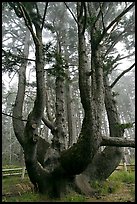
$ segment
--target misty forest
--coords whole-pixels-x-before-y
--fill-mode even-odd
[[[120,163],[130,164],[135,161],[135,2],[2,2],[2,166],[11,165],[25,166],[28,177],[35,191],[40,194],[47,195],[51,198],[60,198],[67,194],[71,189],[87,196],[96,196],[97,192],[92,186],[93,181],[105,181],[113,173]]]

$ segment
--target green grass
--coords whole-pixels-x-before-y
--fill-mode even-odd
[[[35,193],[32,191],[31,184],[27,175],[26,175],[24,179],[22,181],[20,177],[16,176],[12,176],[3,178],[2,183],[2,192],[5,193],[9,193],[12,195],[4,195],[2,201],[5,202],[59,202],[85,202],[87,201],[87,197],[74,192],[73,191],[68,194],[63,198],[61,200],[49,199],[48,196]],[[110,196],[113,197],[113,201],[114,200],[119,198],[114,198],[115,193],[117,196],[121,193],[124,195],[120,195],[120,199],[123,199],[134,198],[135,193],[135,189],[134,185],[135,181],[135,173],[133,172],[116,171],[112,173],[112,174],[106,181],[102,182],[92,182],[92,186],[98,191],[101,196],[106,196],[106,198]],[[124,191],[125,188],[125,193]]]
[[[3,202],[37,202],[39,199],[39,195],[37,194],[32,193],[34,192],[27,192],[22,194],[21,194],[17,196],[8,197],[4,197],[3,200]]]
[[[95,181],[91,183],[92,187],[97,190],[97,192],[101,195],[105,195],[111,193],[115,193],[121,188],[123,184],[119,181],[115,182],[116,181],[110,181],[106,180],[108,181],[103,181],[101,182]]]
[[[64,199],[63,197],[63,202],[85,202],[86,201],[86,197],[84,195],[76,194],[78,193],[74,193],[69,195],[67,195]]]
[[[124,187],[125,184],[134,184],[135,182],[135,172],[118,171],[114,171],[116,172],[113,172],[109,178],[105,181],[99,182],[100,181],[95,181],[91,183],[92,187],[97,190],[99,194],[104,195],[111,193],[115,193],[117,192]]]
[[[118,181],[126,183],[135,183],[135,172],[131,171],[132,172],[126,171],[117,171],[119,172],[114,172],[110,175],[109,180],[112,181]]]
[[[2,191],[5,193],[11,193],[11,196],[4,196],[2,200],[4,202],[44,202],[48,201],[52,202],[56,201],[69,202],[83,202],[87,199],[85,197],[76,193],[71,193],[60,200],[53,199],[49,199],[48,196],[39,194],[38,193],[34,193],[31,188],[28,188],[29,185],[30,187],[30,182],[28,176],[25,176],[25,177],[22,181],[20,177],[16,176],[11,176],[3,178],[2,183]]]
[[[21,195],[9,197],[4,197],[2,201],[5,202],[44,202],[48,201],[53,202],[55,201],[56,202],[60,201],[65,202],[84,202],[86,201],[86,197],[78,194],[70,195],[69,195],[65,197],[60,200],[50,199],[46,196],[31,192],[27,192],[22,194]]]
[[[2,187],[3,191],[7,191],[5,192],[12,190],[13,190],[13,186],[15,186],[19,183],[26,184],[28,183],[29,185],[29,179],[26,175],[25,177],[22,181],[21,178],[17,176],[9,176],[2,179]]]

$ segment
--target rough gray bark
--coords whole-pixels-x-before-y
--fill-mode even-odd
[[[26,76],[26,72],[27,62],[28,61],[24,60],[21,65],[21,68],[19,70],[19,75],[18,88],[18,92],[16,97],[15,104],[13,108],[13,116],[12,121],[13,119],[13,124],[14,132],[18,140],[23,147],[24,143],[24,122],[20,119],[22,119],[23,104],[24,100],[25,92]],[[29,50],[29,44],[30,34],[28,30],[26,30],[26,34],[24,42],[24,51],[23,51],[25,59],[26,58],[28,58]],[[19,118],[20,120],[18,120]]]
[[[53,147],[58,150],[61,151],[65,149],[66,149],[65,144],[66,136],[65,125],[66,127],[65,122],[65,114],[64,97],[64,89],[65,83],[64,85],[64,80],[63,76],[57,76],[56,79],[56,119],[55,124],[56,128],[57,128],[55,133],[53,137]],[[59,63],[58,66],[60,66]]]
[[[102,152],[98,152],[95,156],[91,163],[88,167],[84,173],[89,176],[90,180],[96,180],[94,179],[101,180],[105,180],[116,168],[119,164],[123,156],[123,152],[122,148],[116,147],[105,147],[105,148]],[[109,123],[109,127],[110,137],[113,137],[113,139],[108,140],[111,141],[116,137],[120,138],[120,140],[123,136],[123,130],[120,126],[120,120],[119,115],[117,109],[116,103],[112,94],[111,89],[107,81],[107,76],[104,80],[105,86],[105,105],[107,113]],[[106,144],[104,141],[104,146],[107,146],[108,141],[106,141]],[[103,144],[103,139],[101,143]],[[113,159],[113,163],[112,161]]]
[[[135,148],[135,140],[130,140],[132,139],[128,140],[126,138],[122,138],[112,137],[114,138],[110,137],[102,137],[101,147],[102,146],[109,146],[124,147],[131,147]]]

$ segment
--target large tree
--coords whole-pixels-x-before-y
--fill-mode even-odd
[[[123,140],[124,129],[128,126],[120,123],[117,108],[111,90],[114,84],[110,85],[108,81],[108,76],[111,72],[116,59],[108,57],[106,52],[104,56],[104,49],[108,51],[108,46],[113,47],[115,43],[109,44],[112,37],[112,32],[119,23],[123,16],[130,11],[134,7],[134,3],[128,4],[120,14],[114,15],[111,21],[104,25],[105,17],[113,5],[106,2],[77,2],[76,6],[77,10],[77,18],[72,12],[66,4],[65,5],[71,13],[77,25],[78,41],[78,77],[81,102],[83,107],[84,113],[81,130],[76,143],[66,149],[65,143],[66,139],[65,102],[65,96],[64,91],[66,76],[66,69],[69,67],[62,49],[62,45],[61,41],[63,37],[59,35],[59,32],[55,29],[57,40],[52,57],[54,60],[55,90],[56,95],[55,120],[48,120],[44,115],[44,111],[46,104],[47,98],[45,97],[47,92],[45,85],[45,55],[47,51],[43,44],[43,29],[46,27],[45,20],[48,9],[49,3],[45,3],[43,13],[40,11],[41,5],[36,2],[10,2],[9,4],[19,18],[23,19],[28,30],[26,34],[26,44],[24,44],[24,59],[21,63],[19,74],[18,90],[13,110],[13,125],[15,134],[23,149],[24,153],[25,162],[28,174],[31,181],[39,192],[43,193],[47,193],[51,196],[61,197],[62,192],[66,190],[69,183],[75,184],[81,191],[87,194],[93,194],[88,182],[92,179],[106,179],[116,168],[120,161],[122,153],[121,146],[128,146],[135,147],[134,140]],[[32,110],[28,115],[26,122],[22,119],[26,81],[26,73],[28,52],[27,39],[28,31],[30,32],[35,48],[35,61],[36,83],[36,96]],[[53,136],[51,144],[38,136],[38,129],[42,120],[50,130]],[[110,133],[110,137],[102,137],[101,132],[102,116],[104,108],[104,104],[108,117]],[[101,146],[107,146],[103,152],[99,151]],[[84,190],[81,181],[85,182],[86,187]],[[86,39],[87,35],[89,39],[89,44],[87,45]],[[109,58],[106,63],[104,59]],[[100,165],[104,166],[103,171]]]

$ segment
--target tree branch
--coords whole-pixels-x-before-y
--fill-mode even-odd
[[[24,5],[20,2],[19,1],[19,6],[21,11],[26,25],[30,31],[32,36],[35,43],[35,44],[39,44],[40,43],[39,40],[34,32],[32,25],[32,22],[30,17]]]
[[[110,23],[106,29],[106,31],[110,29],[115,23],[120,21],[121,17],[122,17],[129,11],[130,11],[135,4],[135,2],[133,2],[127,9],[123,10],[123,12],[118,16]]]
[[[122,60],[126,58],[128,58],[136,54],[134,53],[136,52],[134,52],[130,54],[119,58],[118,61]]]
[[[101,146],[109,146],[124,147],[131,147],[135,148],[135,140],[129,139],[131,140],[129,140],[125,138],[111,137],[107,137],[103,136],[102,139]]]
[[[123,75],[132,69],[135,65],[135,62],[132,66],[122,72],[115,80],[110,86],[112,89],[114,86]]]
[[[102,9],[104,5],[104,1],[101,6],[101,1],[99,5],[100,7],[100,12],[102,20],[103,30],[107,29],[105,27],[104,21],[104,17],[103,14]]]
[[[103,1],[101,6],[101,2],[98,3],[100,3],[99,8],[100,6],[100,9],[95,20],[93,24],[93,26],[94,28],[96,23],[100,17],[100,15],[104,14],[102,12],[102,10],[105,4],[105,1],[104,3]],[[104,23],[105,22],[102,22],[103,26],[103,28],[105,28]],[[90,15],[91,17],[91,13],[90,11]],[[102,15],[102,17],[103,17],[103,16]],[[103,18],[102,19],[103,21]]]
[[[78,24],[78,22],[76,18],[71,10],[66,3],[65,1],[64,3],[65,5],[70,12],[74,19],[77,24]]]
[[[24,122],[28,121],[25,119],[21,119],[21,117],[14,117],[13,115],[7,114],[3,112],[2,113],[3,115],[14,118],[21,121],[26,121]]]
[[[48,120],[47,120],[43,115],[42,120],[44,123],[51,131],[55,131],[55,126]]]
[[[109,47],[104,55],[104,57],[110,53],[114,47],[120,40],[120,38],[124,37],[122,36],[125,32],[125,30],[119,34],[112,43]],[[112,31],[111,30],[111,32],[112,32]],[[111,33],[110,32],[110,34],[111,34]]]
[[[103,29],[103,32],[99,40],[100,43],[102,39],[103,39],[107,32],[114,24],[119,22],[124,15],[134,7],[135,3],[134,1],[129,7],[124,10],[123,11],[123,12],[118,15],[107,27],[104,31]]]
[[[31,61],[35,62],[36,60],[35,59],[31,59],[27,58],[17,55],[13,54],[9,51],[8,52],[3,49],[2,48],[2,52],[5,53],[1,56],[3,57],[8,55],[8,53],[11,57],[15,58],[15,57],[19,59],[22,59],[27,61]],[[5,55],[4,56],[4,54],[5,54]]]
[[[84,34],[86,28],[87,18],[87,12],[85,2],[81,2],[83,3],[84,15],[83,19],[84,18],[83,24],[83,28],[82,33]]]
[[[46,2],[44,13],[42,21],[42,25],[41,30],[43,29],[45,18],[47,10],[48,4],[50,2]]]

